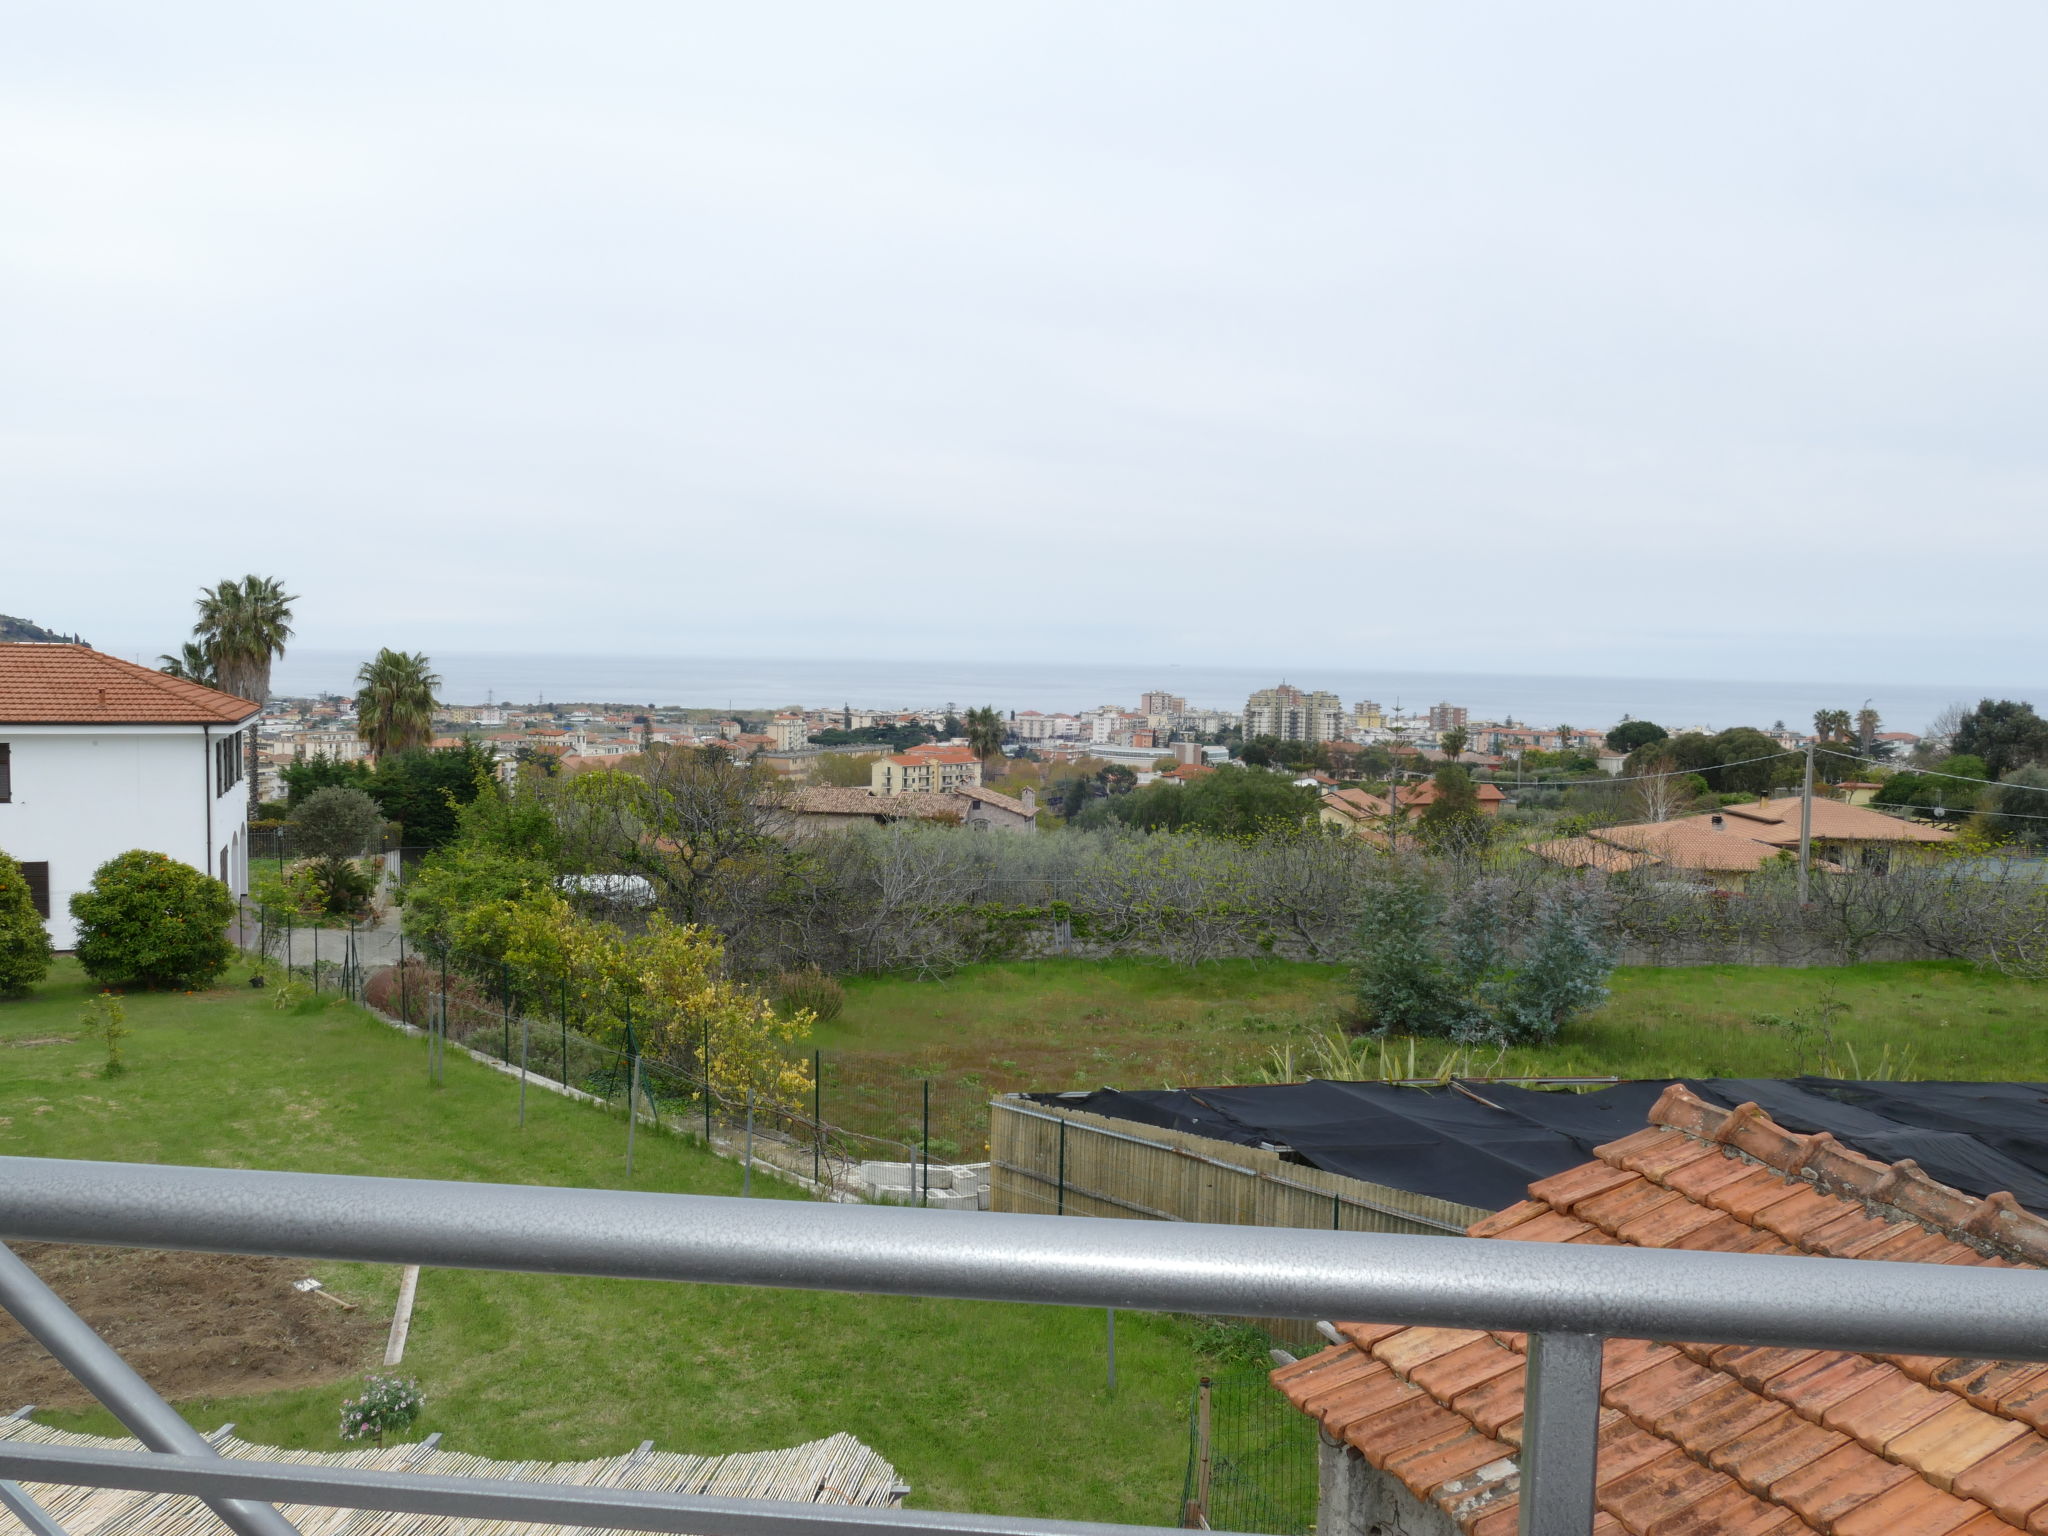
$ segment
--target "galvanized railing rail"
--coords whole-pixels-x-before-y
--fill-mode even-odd
[[[1581,1536],[1593,1522],[1600,1348],[1606,1336],[2048,1361],[2048,1272],[1286,1229],[1116,1221],[413,1180],[0,1158],[0,1237],[355,1261],[1252,1316],[1353,1319],[1527,1332],[1531,1337],[1522,1469],[1522,1530],[1532,1536]],[[218,1459],[203,1443],[164,1443],[169,1426],[121,1395],[105,1342],[60,1325],[9,1255],[0,1259],[0,1301],[78,1371],[151,1450],[90,1453],[0,1441],[0,1476],[189,1493],[205,1498],[241,1536],[281,1536],[289,1527],[264,1500],[726,1536],[829,1536],[894,1528],[969,1536],[1135,1536],[1146,1528],[675,1496]]]

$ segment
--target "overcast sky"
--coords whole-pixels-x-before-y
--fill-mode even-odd
[[[1156,3],[434,3],[17,3],[0,56],[0,610],[152,654],[182,637],[198,584],[255,569],[287,580],[308,647],[1142,660],[1702,676],[1869,677],[1985,685],[2040,679],[2048,540],[2048,203],[2048,8],[2015,4]]]

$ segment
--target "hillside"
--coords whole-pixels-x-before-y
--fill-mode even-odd
[[[75,641],[77,637],[47,630],[31,621],[0,613],[0,642],[40,641],[45,642]]]

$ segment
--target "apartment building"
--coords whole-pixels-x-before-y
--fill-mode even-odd
[[[1430,707],[1428,714],[1428,723],[1431,731],[1440,732],[1468,726],[1469,709],[1446,702],[1441,702]]]
[[[1336,694],[1328,692],[1306,692],[1284,683],[1252,694],[1247,701],[1244,717],[1245,738],[1272,737],[1285,741],[1317,742],[1341,738],[1345,731],[1344,707]]]
[[[962,788],[979,788],[983,766],[970,747],[957,744],[925,744],[901,754],[878,758],[871,770],[871,790],[884,795],[924,792],[946,792]]]

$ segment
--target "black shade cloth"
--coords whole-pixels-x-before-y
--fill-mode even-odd
[[[1475,1082],[1423,1087],[1315,1080],[1299,1084],[1027,1096],[1043,1103],[1243,1145],[1288,1147],[1310,1166],[1398,1189],[1487,1209],[1500,1209],[1522,1198],[1529,1182],[1588,1161],[1595,1147],[1645,1127],[1649,1110],[1671,1080],[1628,1082],[1584,1093]],[[1800,1134],[1826,1130],[1846,1145],[1883,1162],[1912,1158],[1934,1179],[1979,1197],[2004,1189],[2029,1209],[2048,1215],[2048,1083],[1856,1082],[1803,1076],[1792,1080],[1736,1079],[1684,1080],[1693,1093],[1726,1107],[1753,1100],[1779,1124]]]

